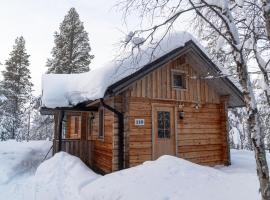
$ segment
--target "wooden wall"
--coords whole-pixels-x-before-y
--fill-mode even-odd
[[[169,106],[175,105],[176,115],[176,125],[177,129],[176,134],[177,156],[178,156],[199,164],[211,165],[222,164],[227,164],[228,159],[227,150],[226,132],[221,121],[224,117],[221,114],[225,114],[219,104],[202,104],[199,109],[194,108],[194,104],[190,103],[184,104],[183,110],[185,114],[184,119],[179,119],[177,114],[180,110],[178,106],[178,102],[174,101],[151,100],[147,99],[130,97],[129,102],[130,108],[127,114],[130,122],[128,131],[129,139],[129,166],[135,166],[145,161],[152,159],[152,118],[151,114],[152,110],[152,104],[158,105],[159,104],[163,106],[167,104]],[[133,121],[137,118],[145,118],[145,126],[135,126]]]
[[[66,134],[62,138],[63,142],[62,151],[65,151],[73,155],[82,155],[83,153],[84,152],[80,152],[81,147],[78,147],[81,145],[80,142],[86,140],[87,131],[87,122],[89,113],[87,112],[81,112],[65,111],[66,125],[65,130],[66,128]],[[54,130],[54,140],[58,140],[58,122],[59,112],[56,112],[54,116],[55,125]],[[79,130],[78,129],[78,134],[74,134],[74,121],[72,120],[72,116],[79,116],[80,118],[78,126]],[[56,153],[58,149],[55,144],[57,143],[57,142],[53,144],[53,152]],[[82,145],[84,145],[85,147],[86,142],[82,142]],[[72,144],[69,149],[67,146],[72,143]],[[75,143],[70,142],[73,140]],[[91,163],[91,161],[90,161],[86,163]],[[62,131],[64,130],[63,128]],[[77,145],[72,145],[75,144]]]
[[[203,104],[199,109],[195,109],[192,105],[184,107],[185,116],[183,120],[178,119],[178,137],[177,141],[178,145],[178,156],[199,164],[210,165],[224,164],[223,156],[224,150],[224,145],[222,129],[221,116],[222,112],[221,112],[219,104]]]
[[[87,138],[93,141],[93,164],[97,169],[107,173],[112,171],[113,144],[114,124],[114,114],[110,111],[106,109],[104,109],[104,136],[103,138],[99,138],[99,113],[95,112],[93,123],[93,128],[92,135]],[[112,98],[111,100],[105,101],[105,103],[112,106],[113,102]]]
[[[197,74],[188,61],[188,56],[182,56],[158,69],[139,80],[134,83],[120,94],[105,101],[105,103],[124,113],[124,141],[125,167],[131,167],[152,159],[152,110],[153,104],[159,104],[173,106],[176,118],[175,122],[176,132],[176,155],[196,163],[208,165],[223,164],[228,164],[229,159],[227,139],[227,108],[226,106],[227,98],[222,98],[210,87],[206,80],[193,79]],[[88,121],[89,113],[85,112],[82,116],[82,131],[81,139],[86,139],[91,140],[93,157],[93,166],[107,173],[118,170],[118,118],[110,111],[104,108],[105,117],[104,138],[99,138],[99,114],[95,111],[94,116],[92,134],[90,135],[88,131]],[[171,70],[180,70],[187,73],[187,89],[183,90],[172,89]],[[135,126],[134,122],[136,118],[145,118],[145,126]],[[178,119],[178,112],[181,110],[179,105],[184,105],[183,110],[185,114],[184,119]],[[194,108],[196,104],[200,105],[198,109]]]
[[[131,87],[131,97],[143,97],[153,99],[161,99],[182,101],[189,102],[199,102],[203,104],[206,103],[219,103],[219,97],[216,93],[208,84],[206,80],[195,79],[192,77],[198,76],[198,75],[188,62],[188,56],[183,56],[159,68],[146,76],[142,79],[135,82]],[[179,70],[187,73],[187,89],[173,89],[172,84],[171,75],[173,70]]]
[[[128,124],[129,128],[127,133],[129,137],[128,143],[129,149],[129,157],[127,165],[129,167],[135,166],[147,160],[152,160],[152,119],[151,114],[152,110],[151,104],[151,100],[149,99],[134,97],[130,97],[129,99],[128,97],[129,105],[129,109],[126,115],[128,119]],[[136,118],[144,118],[145,120],[145,125],[143,126],[136,126],[135,127],[134,122]]]
[[[124,168],[126,168],[129,166],[127,165],[129,162],[129,130],[130,128],[128,122],[129,119],[127,114],[129,110],[129,106],[126,100],[129,97],[124,94],[128,94],[126,93],[121,94],[123,95],[115,96],[113,99],[113,107],[124,114],[124,149],[123,147],[124,153]],[[118,166],[118,136],[119,132],[118,127],[118,118],[115,114],[114,117],[114,124],[113,143],[113,166],[112,171],[116,171],[119,169]]]
[[[175,108],[176,122],[176,155],[196,163],[208,165],[227,164],[229,158],[228,155],[226,117],[227,113],[224,101],[221,101],[221,97],[213,90],[205,80],[191,78],[198,75],[188,62],[188,57],[183,56],[169,63],[149,74],[142,79],[137,81],[127,90],[123,94],[124,98],[123,105],[127,105],[128,109],[125,113],[125,119],[126,125],[125,130],[126,140],[128,151],[126,162],[127,167],[135,166],[144,162],[152,159],[152,104],[166,104]],[[172,88],[171,73],[172,70],[179,70],[187,72],[187,90],[177,90]],[[145,126],[135,126],[133,121],[137,118],[145,118]],[[184,105],[183,110],[186,116],[181,120],[177,117],[180,110],[179,105]],[[196,104],[200,105],[198,109],[194,108]]]
[[[62,142],[67,144],[67,141],[72,142],[73,140],[76,144],[69,153],[74,155],[80,157],[83,160],[85,156],[81,157],[79,155],[84,155],[77,146],[79,147],[82,143],[84,145],[86,140],[90,141],[91,146],[88,145],[92,152],[88,157],[92,159],[92,160],[85,163],[91,163],[92,167],[100,172],[108,173],[113,170],[113,158],[112,160],[113,154],[113,148],[115,149],[119,148],[117,146],[113,147],[114,123],[115,119],[114,114],[110,111],[104,108],[104,137],[102,138],[99,137],[99,113],[94,111],[94,117],[91,134],[89,130],[89,123],[88,125],[90,114],[92,112],[74,112],[68,111],[65,113],[67,117],[66,130],[66,138],[62,138],[67,140]],[[78,135],[74,135],[74,124],[71,120],[72,116],[80,116],[80,122],[79,124],[80,130]],[[113,106],[113,99],[108,100],[104,102],[107,104]],[[55,125],[57,125],[58,119],[58,112],[55,115]],[[57,150],[57,143],[54,142],[54,152],[58,151]],[[58,135],[55,134],[55,140],[58,139]],[[55,133],[57,132],[57,126],[55,126]],[[65,151],[65,145],[63,145],[63,151]]]
[[[67,117],[66,130],[66,138],[71,139],[79,139],[81,138],[82,122],[82,113],[80,112],[69,112],[65,114],[67,115],[66,119]],[[75,123],[73,115],[74,116],[79,117],[78,120],[79,118],[78,127],[78,132],[76,132],[75,127]]]

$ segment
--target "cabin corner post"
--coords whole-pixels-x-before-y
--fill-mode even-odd
[[[58,112],[54,112],[54,126],[53,141],[53,156],[57,151],[58,146],[57,148],[58,133],[58,124],[59,114]]]
[[[221,96],[221,111],[221,129],[222,133],[223,151],[223,161],[226,166],[231,165],[230,149],[229,144],[229,134],[228,109],[228,103],[230,96],[228,95],[224,96]]]
[[[103,107],[116,114],[118,118],[118,170],[120,170],[124,169],[124,134],[124,118],[123,113],[120,112],[114,108],[106,104],[105,104],[103,99],[100,99],[101,104]]]
[[[64,115],[64,111],[62,110],[61,109],[59,113],[58,124],[58,151],[59,153],[62,149],[62,126]]]

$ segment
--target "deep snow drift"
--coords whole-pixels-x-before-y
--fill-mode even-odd
[[[35,179],[36,195],[36,199],[41,200],[59,199],[64,200],[71,199],[73,200],[80,199],[80,189],[89,184],[96,179],[100,177],[100,175],[98,175],[91,170],[78,158],[70,155],[64,152],[58,153],[52,158],[39,166],[36,172]]]
[[[34,173],[37,167],[45,156],[52,144],[50,141],[41,141],[21,142],[17,142],[14,140],[9,140],[4,142],[0,142],[0,184],[6,183],[10,181],[17,176],[22,174],[26,172],[28,173],[30,172]]]
[[[18,143],[12,141],[7,142],[0,142],[0,181],[0,200],[44,200],[48,200],[52,199],[57,200],[92,200],[131,200],[135,199],[146,200],[152,199],[159,200],[210,200],[226,200],[230,199],[245,200],[249,200],[260,199],[258,188],[258,182],[255,167],[254,153],[249,151],[242,151],[232,150],[231,154],[232,158],[232,165],[228,167],[218,166],[214,168],[197,165],[179,158],[168,156],[163,156],[155,161],[150,161],[138,166],[103,176],[98,175],[84,165],[80,159],[63,152],[56,154],[55,156],[39,165],[40,161],[52,143],[44,141],[40,142]],[[32,165],[25,165],[21,163],[35,163]],[[39,166],[34,175],[34,169]],[[270,157],[267,153],[268,161]]]
[[[44,180],[40,182],[36,181],[39,184],[38,199],[63,199],[70,200],[78,199],[111,200],[147,200],[151,199],[160,200],[210,200],[226,200],[230,199],[245,200],[249,200],[259,199],[258,184],[253,156],[253,152],[245,151],[232,151],[232,166],[228,167],[221,166],[214,168],[197,165],[182,159],[170,156],[163,156],[155,161],[149,161],[139,166],[117,172],[100,177],[96,176],[93,172],[85,168],[84,164],[76,158],[65,153],[60,153],[40,166],[36,174],[36,180]]]
[[[21,142],[17,142],[14,140],[7,140],[9,141],[0,142],[0,200],[23,200],[34,199],[34,188],[33,179],[36,169],[40,164],[44,158],[50,148],[52,144],[50,141],[39,141]]]

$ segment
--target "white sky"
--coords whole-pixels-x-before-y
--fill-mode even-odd
[[[59,30],[59,26],[67,12],[71,7],[75,7],[80,15],[80,19],[84,22],[85,29],[89,33],[90,43],[92,49],[91,53],[95,55],[95,58],[90,66],[97,65],[101,65],[105,60],[109,60],[114,55],[113,51],[115,48],[113,44],[117,43],[122,36],[123,36],[119,29],[124,30],[121,19],[121,14],[112,8],[115,4],[114,0],[37,0],[0,0],[0,7],[0,61],[3,65],[8,56],[14,43],[16,37],[22,35],[25,37],[27,51],[30,56],[32,82],[34,83],[35,94],[39,94],[41,91],[41,76],[46,70],[45,64],[47,59],[50,55],[51,50],[54,45],[53,40],[54,40],[53,33]],[[1,72],[5,67],[2,65],[0,68]]]
[[[117,47],[115,46],[124,35],[121,31],[128,32],[127,28],[123,23],[121,13],[112,7],[116,4],[116,0],[0,0],[0,61],[3,65],[11,51],[16,37],[21,35],[25,37],[26,41],[26,48],[29,55],[30,53],[30,66],[32,81],[34,84],[35,95],[41,94],[41,76],[46,70],[45,64],[48,57],[49,59],[51,50],[54,45],[53,40],[54,40],[53,33],[59,30],[59,25],[62,21],[70,8],[75,7],[79,14],[82,22],[83,20],[86,31],[89,33],[90,44],[92,48],[92,53],[95,57],[90,66],[98,66],[111,59],[117,52]],[[129,20],[129,28],[135,27],[138,22],[136,18]],[[0,66],[0,71],[4,70],[4,65]]]

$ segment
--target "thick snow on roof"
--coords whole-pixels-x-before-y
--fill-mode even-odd
[[[144,66],[178,47],[184,46],[186,42],[192,40],[200,45],[190,33],[184,32],[178,32],[169,35],[162,40],[154,52],[152,47],[147,46],[147,47],[142,46],[138,52],[134,52],[133,56],[123,56],[125,59],[118,59],[118,61],[112,61],[104,66],[92,68],[90,72],[79,74],[45,74],[42,78],[42,106],[47,108],[64,107],[70,107],[87,100],[95,100],[103,97],[106,90],[109,86],[135,72]],[[127,55],[131,55],[131,53],[127,53]]]
[[[103,98],[107,88],[118,81],[136,72],[146,65],[150,63],[177,48],[185,46],[187,42],[192,40],[208,57],[210,57],[202,45],[188,32],[176,32],[166,36],[161,40],[157,38],[156,43],[145,44],[129,52],[127,52],[116,60],[112,60],[103,66],[92,67],[90,72],[78,74],[44,74],[42,78],[42,106],[47,108],[66,107],[71,107],[85,101]],[[241,87],[238,81],[233,76],[228,76],[229,80],[241,91]],[[221,71],[220,75],[226,76],[230,74],[226,68],[220,66],[218,67]],[[209,75],[207,79],[211,79],[214,75]]]

